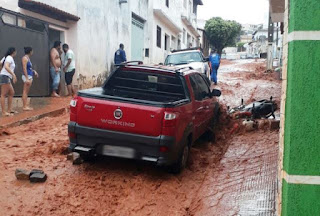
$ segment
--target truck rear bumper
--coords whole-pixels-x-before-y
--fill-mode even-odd
[[[141,135],[107,130],[83,126],[79,125],[74,122],[70,122],[68,126],[68,132],[75,135],[72,139],[70,136],[70,141],[69,150],[85,154],[110,156],[124,158],[135,159],[153,162],[159,165],[171,165],[177,160],[178,156],[176,149],[176,143],[174,137],[159,135],[161,136],[154,137]],[[160,147],[167,147],[168,151],[166,152],[160,152]]]

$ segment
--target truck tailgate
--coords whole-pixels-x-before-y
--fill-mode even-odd
[[[164,116],[164,108],[160,107],[148,106],[137,104],[125,103],[103,99],[99,99],[87,97],[78,97],[77,114],[77,123],[80,125],[90,127],[110,130],[124,132],[139,134],[149,136],[159,136],[161,132],[162,124],[162,120]]]

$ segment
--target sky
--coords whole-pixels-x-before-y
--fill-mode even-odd
[[[202,6],[198,6],[198,19],[202,19],[206,20],[217,16],[224,18],[222,19],[234,20],[242,24],[263,24],[267,25],[268,22],[269,0],[202,0],[204,5]]]

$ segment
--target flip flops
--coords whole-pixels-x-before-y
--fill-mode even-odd
[[[9,117],[14,115],[14,114],[7,112],[1,115],[4,117]]]
[[[33,111],[33,108],[29,107],[25,107],[27,108],[23,108],[23,111]]]

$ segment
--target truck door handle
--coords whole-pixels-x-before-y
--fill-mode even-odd
[[[203,110],[205,108],[203,107],[199,107],[196,111],[198,112]]]

